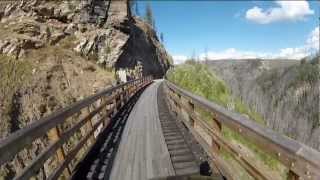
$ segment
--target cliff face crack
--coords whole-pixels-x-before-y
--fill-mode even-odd
[[[10,127],[11,133],[12,133],[20,129],[19,124],[20,124],[19,119],[21,111],[21,101],[20,103],[21,94],[18,92],[16,92],[13,96],[12,100],[10,114],[9,112],[11,123],[11,129]]]

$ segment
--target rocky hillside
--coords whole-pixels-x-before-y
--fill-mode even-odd
[[[280,60],[232,60],[210,61],[209,64],[210,69],[223,79],[230,88],[234,95],[241,98],[250,108],[261,114],[266,122],[266,125],[288,136],[306,144],[320,151],[320,144],[319,95],[319,64],[315,58],[313,62]]]
[[[117,70],[121,69],[134,70],[138,64],[142,66],[142,74],[160,77],[164,74],[170,65],[170,57],[158,39],[155,31],[147,24],[137,17],[132,16],[125,0],[121,1],[82,0],[58,1],[24,0],[17,1],[1,1],[0,8],[0,139],[5,137],[29,123],[83,98],[88,96],[115,83],[117,79],[115,75]],[[39,153],[46,144],[46,139],[39,140],[30,151],[25,151],[11,163],[0,168],[0,178],[9,179],[24,167],[27,160]],[[43,173],[38,175],[40,179],[48,169],[45,169]],[[68,127],[68,122],[65,127]]]

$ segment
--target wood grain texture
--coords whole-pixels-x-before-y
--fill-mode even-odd
[[[158,81],[149,86],[142,95],[132,110],[123,133],[119,149],[116,156],[110,178],[112,180],[146,180],[151,178],[171,176],[175,174],[165,140],[163,135],[159,118],[157,102],[157,93],[160,82]]]

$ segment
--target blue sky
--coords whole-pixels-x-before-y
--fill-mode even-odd
[[[150,3],[153,11],[156,23],[157,31],[164,34],[165,45],[170,54],[179,62],[195,54],[201,58],[206,56],[212,59],[227,58],[232,58],[261,57],[265,58],[276,57],[299,58],[309,53],[317,47],[309,48],[314,41],[319,41],[319,31],[318,27],[319,7],[319,2],[313,1],[308,2],[300,1],[234,1],[230,2],[222,1],[157,1],[138,1],[139,14],[143,17],[146,4]],[[317,35],[316,38],[311,36]]]

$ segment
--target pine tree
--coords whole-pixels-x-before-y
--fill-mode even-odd
[[[154,29],[155,27],[155,22],[153,17],[153,13],[150,5],[149,2],[146,7],[146,13],[145,18],[146,22],[152,26]]]
[[[161,42],[164,43],[164,37],[162,32],[161,31],[160,38]]]
[[[137,16],[141,16],[140,15],[138,7],[138,2],[136,0],[135,5],[135,13]]]
[[[138,16],[140,15],[138,7],[138,1],[136,0],[128,0],[129,4],[129,6],[132,14],[134,12],[135,15]]]

